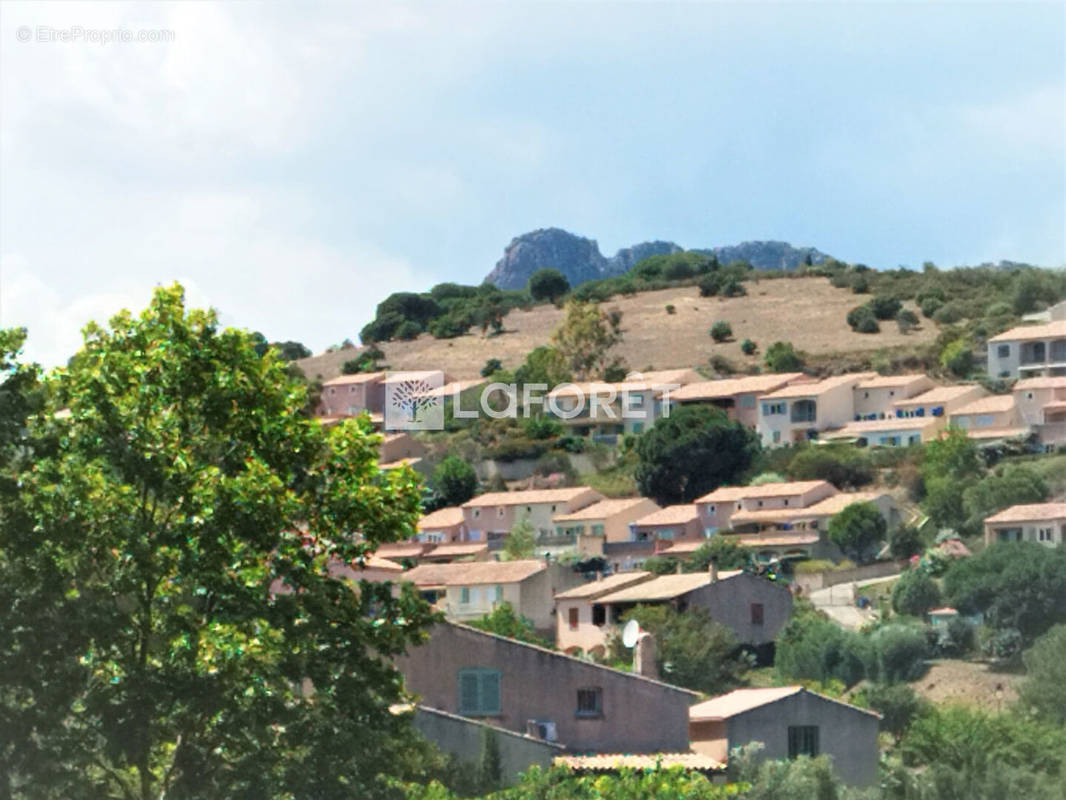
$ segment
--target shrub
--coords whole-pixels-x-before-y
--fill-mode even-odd
[[[716,342],[722,342],[727,340],[732,337],[732,330],[731,326],[728,322],[720,320],[715,322],[712,326],[709,333],[712,339]]]
[[[490,358],[485,363],[481,369],[480,373],[482,377],[488,377],[502,370],[502,362],[497,358]]]
[[[889,538],[890,550],[893,557],[899,559],[905,559],[921,553],[923,549],[923,542],[917,527],[910,525],[901,525],[893,530]]]
[[[909,309],[904,308],[899,311],[896,316],[896,321],[900,332],[905,334],[919,325],[919,320],[916,314]]]
[[[939,324],[953,324],[962,320],[964,316],[962,308],[957,303],[948,303],[939,307],[932,316],[933,320]]]
[[[939,606],[941,602],[941,593],[935,580],[925,571],[921,569],[911,569],[903,573],[892,588],[892,607],[895,613],[919,617],[923,617],[929,609]]]
[[[665,307],[666,313],[672,315],[676,313],[676,307],[672,304],[667,304]]]
[[[695,274],[693,267],[688,262],[677,259],[669,261],[662,270],[662,277],[666,279],[675,281],[690,278]]]
[[[772,344],[766,351],[764,357],[764,363],[773,372],[793,372],[801,370],[804,364],[803,360],[790,342],[783,342],[779,341]]]
[[[736,365],[726,357],[720,354],[713,354],[709,360],[709,364],[715,373],[725,375],[732,375],[738,371]]]
[[[876,476],[867,453],[850,446],[807,446],[799,449],[789,462],[786,471],[789,477],[794,480],[810,480],[819,479],[828,481],[841,490],[860,488],[873,482]]]
[[[439,462],[434,470],[430,479],[430,483],[442,506],[453,506],[460,505],[473,497],[477,490],[478,480],[475,470],[469,462],[457,456],[449,455]]]
[[[722,286],[723,281],[720,273],[716,272],[712,272],[701,276],[697,284],[700,291],[700,295],[705,297],[714,296],[718,294]]]
[[[886,683],[908,682],[919,679],[926,670],[925,661],[929,654],[929,647],[922,628],[904,625],[889,625],[881,628],[874,633],[871,638],[877,653],[879,678]]]
[[[888,320],[893,319],[902,308],[902,304],[899,299],[892,296],[884,295],[875,295],[868,304],[875,317],[879,320]]]
[[[657,575],[662,575],[671,574],[677,572],[679,563],[676,559],[665,556],[650,556],[644,560],[641,566],[643,569]]]
[[[730,278],[721,286],[720,295],[727,297],[734,297],[746,295],[747,291],[741,282],[734,278]]]
[[[469,330],[470,326],[469,322],[455,315],[448,314],[432,321],[429,325],[428,331],[434,338],[443,339],[455,338],[464,334]]]
[[[969,342],[962,337],[949,342],[942,350],[939,357],[939,364],[957,377],[967,377],[972,372],[974,364],[973,354]]]
[[[844,553],[860,562],[883,540],[887,526],[885,520],[877,506],[870,502],[853,502],[829,519],[827,537],[838,546]]]
[[[544,477],[554,474],[561,474],[571,476],[575,474],[569,458],[564,453],[546,453],[538,458],[533,470],[535,474]]]
[[[849,311],[846,317],[847,322],[856,332],[863,333],[876,333],[880,330],[876,316],[869,305],[864,305],[853,308]]]
[[[740,347],[741,351],[746,355],[753,355],[757,350],[757,344],[749,338],[746,338],[741,342]]]
[[[943,657],[956,658],[963,658],[973,652],[976,646],[976,631],[972,623],[961,617],[957,617],[949,621],[947,625],[941,628],[937,643],[938,650]]]
[[[537,440],[548,439],[559,435],[562,431],[562,426],[560,422],[550,417],[542,415],[526,417],[522,422],[523,433],[530,439]]]
[[[930,296],[923,299],[919,300],[919,307],[923,316],[927,318],[934,318],[939,309],[943,306],[945,301],[938,297]]]
[[[423,328],[419,323],[412,320],[406,320],[396,329],[395,338],[402,340],[412,340],[416,338],[423,332]]]
[[[869,292],[869,280],[864,274],[858,274],[851,280],[851,287],[854,294],[864,294]]]
[[[554,302],[566,294],[570,288],[569,282],[560,270],[552,267],[544,267],[533,272],[530,277],[528,283],[529,294],[534,300]]]
[[[816,614],[802,613],[793,616],[783,628],[776,641],[775,670],[778,679],[784,681],[813,680],[825,683],[835,679],[850,687],[867,677],[875,662],[875,654],[869,642],[859,633],[842,629],[836,624]]]
[[[910,686],[903,684],[872,684],[862,689],[861,696],[871,708],[882,715],[881,729],[892,734],[898,741],[912,721],[931,707],[930,703],[916,693]]]

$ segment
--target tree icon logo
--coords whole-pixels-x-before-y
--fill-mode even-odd
[[[386,393],[384,415],[385,430],[442,430],[444,426],[443,401],[444,373],[440,371],[421,371],[417,372],[387,372],[385,380]]]

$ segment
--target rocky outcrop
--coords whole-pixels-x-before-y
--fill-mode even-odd
[[[572,287],[587,281],[624,273],[639,261],[650,256],[677,252],[684,249],[672,242],[662,241],[643,242],[620,250],[610,258],[603,257],[596,241],[556,228],[547,228],[533,231],[514,238],[485,280],[505,289],[516,289],[524,287],[532,273],[543,267],[555,267],[565,275]],[[822,262],[829,256],[814,248],[804,247],[796,248],[785,242],[765,241],[698,250],[705,253],[715,253],[722,263],[745,259],[758,269],[793,269],[804,263],[809,254],[812,263]]]

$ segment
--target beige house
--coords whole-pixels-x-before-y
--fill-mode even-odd
[[[383,470],[404,465],[414,466],[420,462],[427,452],[426,446],[417,440],[408,432],[386,433],[379,447],[379,465]]]
[[[417,541],[437,544],[449,542],[462,542],[468,540],[464,511],[460,506],[442,508],[421,517],[417,524],[418,533],[415,537]]]
[[[1066,319],[1053,319],[1043,324],[1025,325],[1013,328],[990,338],[988,342],[988,376],[995,378],[1025,378],[1041,376],[1066,376]]]
[[[381,415],[383,409],[385,393],[384,386],[385,372],[374,372],[338,376],[323,383],[318,415],[325,417],[342,417],[355,415],[364,412]]]
[[[580,576],[572,570],[558,564],[529,559],[503,562],[491,561],[458,562],[439,564],[421,564],[405,573],[403,579],[414,584],[420,592],[450,619],[457,621],[475,619],[489,613],[500,603],[509,602],[517,614],[531,619],[537,630],[550,631],[554,628],[554,593],[564,591],[582,582]]]
[[[868,786],[877,782],[879,714],[808,690],[800,686],[739,689],[697,704],[690,708],[690,737],[692,750],[724,762],[732,749],[753,742],[761,742],[764,748],[759,755],[764,759],[779,759],[824,755],[830,755],[834,771],[844,782],[858,786]]]
[[[612,542],[631,540],[631,524],[660,508],[649,498],[634,498],[604,499],[573,512],[556,514],[553,519],[557,538],[568,537],[577,543],[579,552],[602,553],[602,545],[598,546],[596,540]]]
[[[763,396],[760,402],[756,429],[764,446],[778,446],[817,438],[821,431],[841,427],[854,419],[854,387],[875,377],[877,373],[853,373],[805,383],[797,382]]]
[[[987,396],[974,400],[956,409],[949,414],[949,425],[961,428],[970,438],[984,440],[1001,439],[1028,436],[1031,432],[1027,425],[1023,424],[1013,394]]]
[[[1015,383],[1012,389],[1021,424],[1030,428],[1037,437],[1039,442],[1049,448],[1066,443],[1066,375],[1055,377],[1040,377],[1024,379]]]
[[[624,572],[557,596],[557,645],[563,649],[580,647],[585,652],[604,652],[609,634],[618,632],[622,614],[636,606],[669,604],[679,611],[694,608],[704,608],[713,619],[729,627],[741,643],[758,646],[772,642],[788,618],[792,605],[791,593],[786,586],[742,571],[718,571],[713,568],[707,572],[655,576],[646,572]],[[599,584],[614,581],[613,590],[601,591]]]
[[[930,441],[936,438],[945,426],[943,418],[923,417],[901,418],[892,416],[882,419],[857,421],[849,423],[841,428],[824,433],[821,438],[826,441],[852,442],[860,446],[883,446],[892,447],[909,446]]]
[[[688,750],[688,708],[700,695],[636,673],[617,670],[557,652],[457,624],[441,623],[431,629],[429,640],[396,660],[408,691],[420,696],[423,705],[468,717],[491,719],[494,725],[564,745],[569,751],[579,753],[614,752],[636,753],[675,752]]]
[[[603,437],[614,437],[626,433],[638,433],[651,426],[659,417],[669,413],[673,394],[677,388],[702,379],[693,369],[676,369],[643,373],[631,373],[624,381],[613,383],[603,382],[565,383],[553,389],[544,399],[544,411],[567,427],[573,434]]]
[[[635,520],[630,527],[630,541],[663,540],[689,540],[703,537],[698,510],[696,504],[679,504],[657,509]]]
[[[929,377],[923,374],[909,374],[894,376],[876,376],[868,378],[856,384],[853,391],[855,421],[881,419],[891,414],[896,402],[900,400],[911,398],[934,388],[935,384]]]
[[[588,487],[572,487],[568,488],[487,493],[473,498],[462,506],[470,540],[487,541],[502,539],[520,519],[528,519],[540,538],[552,538],[555,530],[554,517],[558,514],[568,514],[604,499],[600,493]]]
[[[757,511],[767,509],[787,509],[804,508],[837,493],[836,487],[824,480],[765,483],[754,486],[735,486],[721,487],[695,500],[704,534],[708,536],[731,527],[733,514],[743,511]]]
[[[978,384],[957,384],[937,387],[907,399],[897,401],[893,408],[895,417],[902,419],[923,418],[946,419],[952,412],[970,402],[986,396],[988,392]]]
[[[782,388],[793,382],[805,379],[804,373],[795,372],[751,376],[747,377],[696,382],[683,386],[671,395],[675,404],[710,404],[722,409],[730,419],[739,421],[750,427],[755,427],[758,420],[758,403],[762,396]]]
[[[578,651],[603,655],[605,640],[603,628],[605,621],[601,606],[593,606],[596,600],[617,590],[652,579],[654,574],[644,571],[630,571],[603,576],[556,595],[556,649],[573,654]],[[593,607],[600,608],[600,617],[594,618]]]
[[[1038,542],[1049,547],[1055,547],[1066,541],[1066,503],[1041,503],[1015,505],[986,518],[984,522],[984,533],[986,545],[997,541],[1029,541]]]

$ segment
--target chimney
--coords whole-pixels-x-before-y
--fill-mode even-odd
[[[655,638],[650,634],[642,632],[634,648],[633,665],[633,673],[658,680],[659,676],[655,661],[656,655]]]
[[[718,577],[718,572],[717,561],[716,557],[712,557],[709,561],[709,578],[711,583],[717,581]]]

